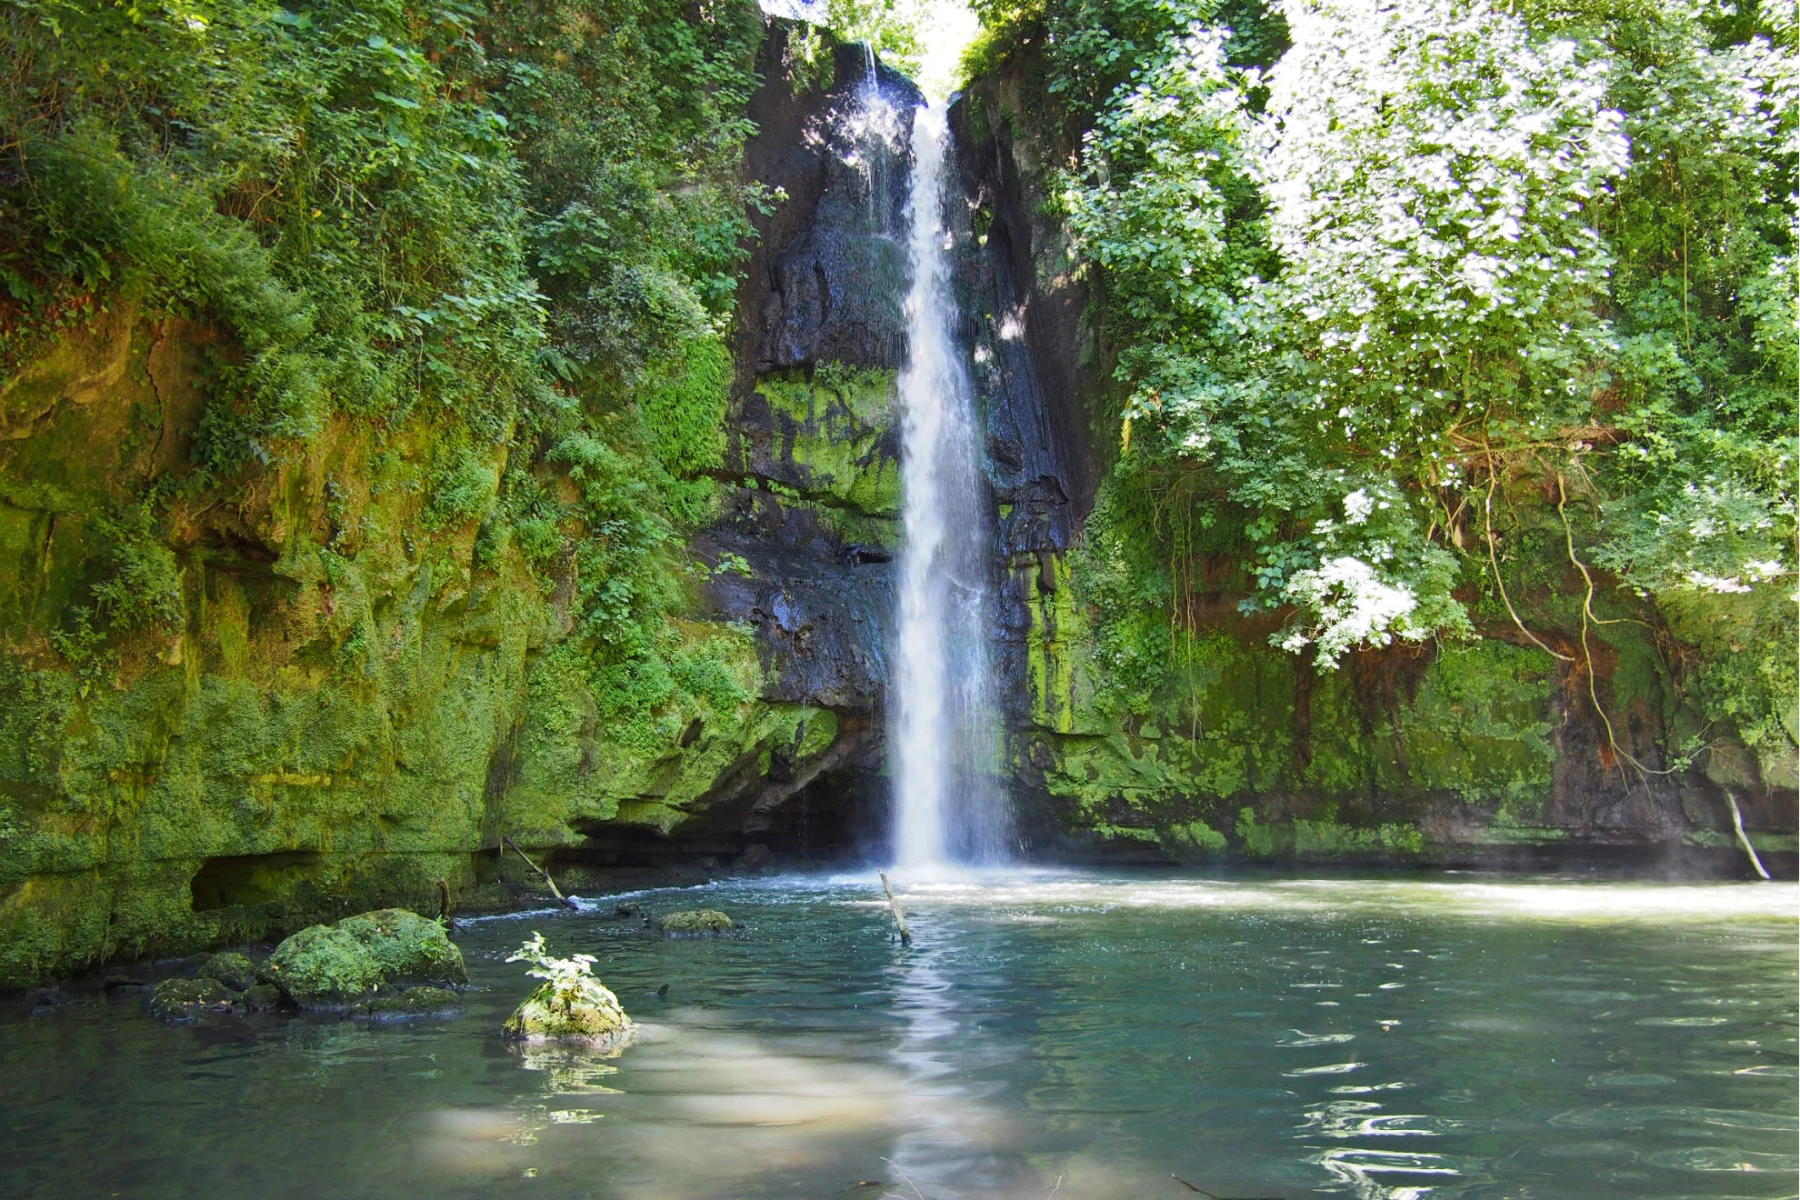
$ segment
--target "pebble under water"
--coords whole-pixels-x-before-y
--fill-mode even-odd
[[[1191,1197],[1779,1197],[1796,1193],[1796,888],[1792,885],[1625,883],[1464,875],[1306,878],[1247,874],[1140,877],[1012,872],[901,887],[915,943],[900,947],[873,870],[865,877],[783,878],[634,894],[649,912],[720,906],[741,923],[733,936],[660,940],[598,900],[592,913],[549,912],[465,922],[457,931],[474,982],[461,1017],[385,1024],[273,1014],[165,1026],[142,1014],[142,997],[73,990],[73,1002],[32,1013],[25,999],[0,1011],[0,1195],[11,1197],[733,1197]],[[619,1058],[504,1045],[496,1031],[530,984],[505,956],[535,929],[560,953],[587,952],[644,1030]]]

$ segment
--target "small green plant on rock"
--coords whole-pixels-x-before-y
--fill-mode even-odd
[[[528,975],[545,981],[515,1011],[502,1028],[505,1036],[511,1040],[584,1042],[604,1049],[619,1050],[631,1037],[634,1027],[615,995],[592,974],[593,955],[579,954],[564,959],[550,955],[543,935],[536,933],[505,961],[529,963]]]

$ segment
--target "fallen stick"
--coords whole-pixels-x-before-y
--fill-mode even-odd
[[[900,906],[890,886],[884,871],[878,872],[886,894],[898,930],[902,945],[910,945],[911,937]]]
[[[1726,796],[1733,820],[1734,828],[1737,840],[1745,851],[1758,875],[1765,881],[1771,878],[1761,861],[1745,830],[1738,804],[1733,793],[1726,790]]]
[[[502,840],[506,846],[510,848],[534,871],[540,875],[557,901],[566,907],[579,912],[579,906],[560,892],[547,869],[536,864],[508,837],[503,836]]]
[[[455,923],[451,913],[451,899],[447,880],[441,878],[436,882],[440,895],[440,909],[438,920],[447,930],[454,930]]]

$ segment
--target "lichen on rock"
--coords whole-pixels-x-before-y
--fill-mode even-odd
[[[461,952],[450,940],[440,924],[403,909],[384,909],[343,919],[333,925],[314,925],[281,942],[260,975],[303,1008],[344,1009],[364,1000],[379,990],[416,982],[459,984],[468,982]]]

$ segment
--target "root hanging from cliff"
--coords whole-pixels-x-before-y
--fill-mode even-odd
[[[1731,813],[1736,839],[1744,850],[1757,874],[1765,881],[1772,879],[1747,835],[1735,794],[1728,790],[1725,794]]]

